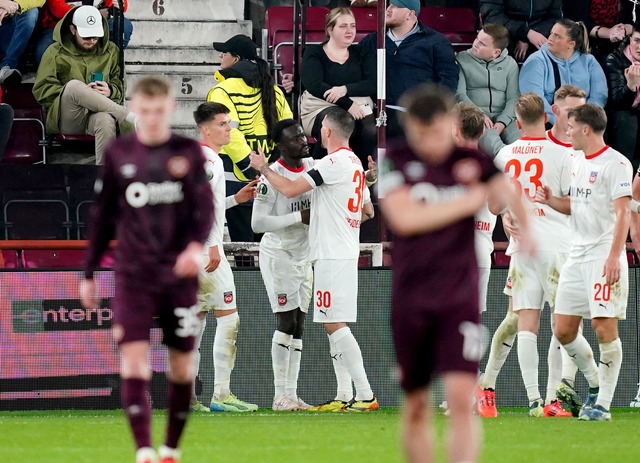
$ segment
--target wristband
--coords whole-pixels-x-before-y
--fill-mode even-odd
[[[597,26],[595,32],[595,34],[596,38],[600,38],[599,34],[599,30],[600,30],[602,26]]]
[[[638,209],[640,206],[640,202],[636,201],[635,199],[631,199],[630,202],[630,208],[633,213],[639,213],[638,210]]]

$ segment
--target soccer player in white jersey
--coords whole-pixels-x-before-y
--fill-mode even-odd
[[[355,124],[350,114],[340,108],[331,108],[323,119],[321,131],[323,145],[329,154],[319,161],[313,169],[294,180],[286,178],[269,169],[262,154],[251,154],[251,165],[268,179],[272,186],[286,196],[292,198],[313,190],[309,235],[311,248],[310,259],[314,264],[314,322],[323,323],[329,338],[338,386],[337,398],[311,410],[321,411],[368,411],[378,409],[378,402],[371,389],[364,367],[361,350],[347,324],[357,322],[357,263],[359,255],[359,231],[361,222],[373,216],[373,210],[362,164],[348,147],[348,141]],[[352,397],[352,380],[356,389],[356,396]]]
[[[637,201],[640,200],[640,169],[638,169],[632,183],[632,192],[633,196],[630,205],[631,211],[630,234],[636,255],[640,257],[640,202]],[[640,407],[640,383],[638,383],[639,388],[637,393],[630,403],[630,407],[636,408]]]
[[[605,144],[603,137],[607,122],[605,111],[596,105],[586,104],[573,109],[569,113],[568,132],[574,149],[583,151],[584,155],[577,157],[573,170],[570,198],[558,198],[547,185],[538,188],[536,200],[558,211],[570,215],[571,221],[572,243],[567,261],[561,274],[556,301],[556,336],[576,362],[589,384],[589,393],[578,418],[587,421],[611,421],[610,407],[617,382],[622,360],[622,348],[618,333],[618,320],[626,317],[628,290],[628,265],[625,253],[625,241],[629,230],[631,186],[633,171],[628,159]],[[600,352],[599,367],[595,362],[590,344],[577,332],[582,318],[590,318],[599,342]]]
[[[309,254],[309,243],[308,228],[310,213],[311,191],[290,199],[273,188],[268,179],[263,176],[258,186],[258,193],[253,205],[252,228],[255,233],[264,233],[260,245],[260,269],[271,306],[276,318],[276,329],[273,336],[271,351],[275,391],[272,409],[276,411],[306,410],[312,408],[297,396],[297,384],[302,354],[304,323],[313,291],[313,274]],[[270,166],[273,171],[293,181],[314,167],[315,161],[309,157],[309,147],[302,127],[293,118],[277,122],[272,131],[271,137],[278,147],[281,157]]]
[[[194,358],[196,375],[199,370],[200,356],[199,350],[206,325],[206,315],[210,310],[214,311],[217,323],[213,347],[213,357],[215,374],[214,383],[214,391],[209,408],[199,402],[192,391],[192,411],[240,412],[257,411],[257,405],[245,402],[235,397],[230,390],[230,376],[235,364],[237,335],[240,319],[237,311],[235,285],[231,268],[226,258],[223,247],[223,235],[226,209],[254,198],[257,181],[249,183],[235,195],[226,198],[223,162],[217,153],[229,142],[231,134],[231,122],[228,108],[220,103],[208,102],[200,105],[194,113],[194,119],[200,130],[203,152],[206,157],[205,168],[214,193],[214,223],[207,241],[199,278],[200,329],[196,341],[196,354]]]
[[[529,415],[537,417],[548,416],[572,416],[563,410],[555,395],[555,386],[561,381],[561,353],[555,349],[558,359],[553,389],[549,393],[544,408],[539,388],[538,377],[538,359],[537,338],[541,311],[546,300],[552,308],[554,304],[557,275],[566,258],[564,254],[570,243],[569,222],[567,217],[547,206],[535,203],[536,189],[543,184],[549,185],[557,196],[568,195],[573,159],[566,149],[548,140],[545,135],[545,117],[543,99],[532,93],[526,93],[519,97],[515,108],[518,127],[522,130],[523,135],[518,141],[501,149],[494,162],[510,177],[517,192],[521,194],[530,211],[532,228],[537,236],[541,237],[538,254],[534,260],[526,259],[520,251],[518,241],[512,235],[507,252],[512,258],[510,273],[512,285],[513,310],[518,313],[518,359],[529,402]]]

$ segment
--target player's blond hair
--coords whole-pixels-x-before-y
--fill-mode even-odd
[[[461,135],[468,140],[478,140],[483,135],[484,129],[484,113],[476,106],[468,103],[460,102],[454,107],[454,111],[457,117],[457,122]]]
[[[171,95],[171,87],[168,81],[164,78],[149,76],[151,77],[145,77],[136,82],[132,89],[132,95],[140,94],[147,97],[162,97]]]
[[[587,96],[586,92],[582,89],[574,85],[567,84],[558,88],[554,94],[554,103],[571,97],[576,98],[582,98],[586,100]]]
[[[538,122],[544,118],[545,113],[544,102],[542,98],[532,92],[528,92],[521,95],[516,102],[515,107],[515,115],[522,125],[530,125]]]
[[[328,39],[329,37],[329,32],[336,26],[338,18],[343,15],[349,15],[355,19],[354,15],[350,8],[342,7],[338,7],[334,8],[327,14],[325,22],[325,33]]]

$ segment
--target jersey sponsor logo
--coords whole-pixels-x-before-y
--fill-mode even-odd
[[[490,232],[491,230],[491,226],[490,222],[489,222],[477,220],[473,222],[476,230]]]
[[[290,208],[291,212],[295,212],[304,210],[312,208],[311,207],[311,202],[310,198],[305,198],[307,199],[302,199],[299,201],[294,202],[290,203]]]
[[[190,161],[186,157],[182,156],[174,156],[169,159],[167,163],[167,169],[170,174],[174,177],[180,179],[186,176],[190,169]]]
[[[474,159],[464,159],[455,163],[452,169],[453,178],[459,183],[464,184],[469,184],[479,179],[482,171],[479,162]]]
[[[136,175],[137,171],[137,166],[133,164],[129,163],[125,164],[120,167],[120,172],[123,177],[127,179],[131,179],[132,178]]]
[[[593,184],[594,183],[597,181],[598,172],[596,171],[592,171],[589,177],[589,183]]]
[[[268,191],[268,188],[266,184],[261,182],[257,189],[258,194],[262,195],[266,195]]]
[[[410,191],[411,196],[414,200],[419,201],[423,200],[432,203],[436,203],[448,200],[453,200],[465,195],[466,193],[466,187],[459,185],[444,187],[438,187],[430,183],[423,182],[414,185]]]
[[[287,294],[278,294],[278,305],[283,306],[287,304]]]
[[[29,333],[63,331],[77,331],[103,329],[110,329],[113,313],[109,306],[110,299],[102,299],[98,307],[87,309],[81,306],[80,301],[76,299],[51,299],[47,300],[28,300],[12,301],[12,311],[13,333]]]
[[[592,190],[589,188],[577,187],[574,186],[570,187],[570,196],[578,198],[583,198],[587,199],[592,193]]]
[[[231,304],[233,301],[233,292],[226,292],[223,294],[224,298],[224,302],[227,304]]]
[[[140,208],[147,205],[168,204],[180,203],[184,198],[184,194],[182,190],[182,182],[176,182],[166,181],[161,183],[151,183],[145,184],[141,182],[135,182],[130,184],[127,188],[125,194],[126,201],[131,207]]]

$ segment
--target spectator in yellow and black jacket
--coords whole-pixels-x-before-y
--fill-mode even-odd
[[[263,151],[268,161],[273,161],[272,157],[276,146],[269,136],[272,128],[279,120],[292,118],[293,115],[282,91],[276,86],[267,62],[259,58],[256,53],[256,46],[248,36],[236,35],[224,43],[216,42],[212,45],[220,54],[220,69],[215,76],[219,83],[209,91],[207,100],[224,104],[230,111],[230,116],[234,127],[231,134],[231,142],[223,148],[220,154],[225,167],[227,194],[232,195],[238,191],[249,181],[254,179],[258,173],[249,165],[249,154],[259,148]],[[227,223],[232,241],[256,241],[251,226],[252,201],[227,210]]]

